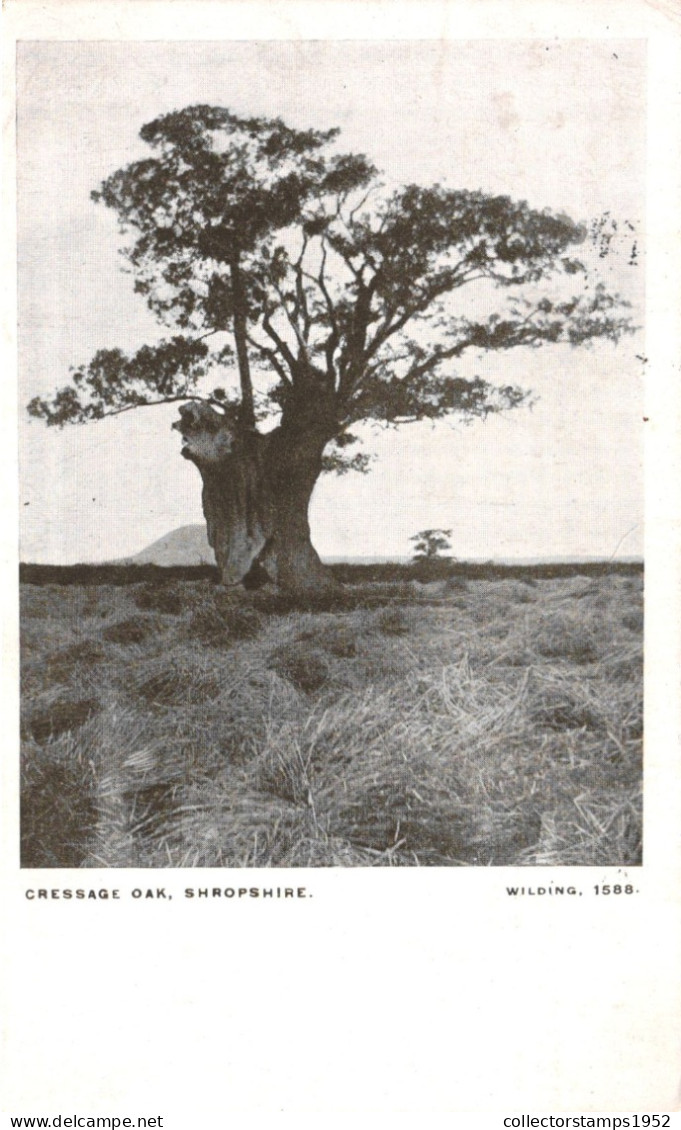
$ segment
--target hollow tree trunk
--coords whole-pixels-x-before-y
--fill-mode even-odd
[[[331,437],[328,425],[311,423],[283,424],[266,435],[242,427],[232,416],[222,415],[205,403],[190,403],[180,408],[180,421],[173,425],[183,435],[183,456],[195,463],[203,479],[202,500],[209,542],[213,548],[224,585],[238,585],[257,564],[270,579],[286,591],[302,595],[314,595],[336,587],[331,574],[323,564],[311,543],[308,510],[313,490],[320,473],[323,449]]]
[[[313,490],[321,472],[323,451],[329,438],[328,431],[322,427],[292,428],[283,424],[271,434],[264,458],[266,488],[269,501],[270,539],[260,561],[270,576],[286,591],[301,592],[319,592],[335,587],[331,573],[322,563],[311,541],[308,512]]]

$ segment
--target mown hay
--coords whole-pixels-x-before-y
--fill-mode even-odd
[[[308,804],[311,790],[311,764],[297,743],[294,741],[285,745],[270,744],[256,764],[256,770],[253,778],[259,790],[294,804]]]
[[[227,628],[222,618],[213,604],[206,603],[193,611],[189,619],[187,630],[187,634],[190,639],[211,646],[227,645],[229,641],[229,636]]]
[[[639,785],[627,791],[620,790],[605,795],[587,791],[546,814],[542,823],[542,833],[538,843],[521,855],[519,862],[524,865],[545,866],[553,865],[606,866],[639,866],[642,862],[642,799]]]
[[[263,617],[253,608],[230,605],[223,608],[218,605],[221,618],[230,636],[236,640],[243,640],[255,638],[263,628]]]
[[[490,863],[506,861],[519,850],[538,840],[540,823],[538,814],[526,808],[510,814],[500,813],[473,801],[466,787],[453,772],[425,757],[399,763],[389,754],[373,752],[354,760],[344,773],[344,789],[335,796],[333,803],[319,799],[318,809],[327,815],[329,834],[346,838],[355,845],[379,851],[398,850],[412,853],[421,864],[457,863]]]
[[[315,828],[312,835],[302,836],[291,844],[286,853],[286,866],[291,867],[321,868],[336,867],[385,867],[405,865],[405,857],[398,852],[387,851],[379,852],[351,844],[341,837],[333,837],[322,834]]]
[[[562,578],[534,585],[535,602],[493,582],[480,592],[476,582],[429,605],[417,601],[407,585],[352,585],[352,601],[333,611],[266,619],[253,597],[207,585],[181,584],[183,616],[175,626],[153,609],[163,627],[163,653],[152,637],[123,648],[104,639],[101,622],[110,627],[130,617],[132,590],[74,587],[71,600],[57,587],[44,607],[45,620],[31,619],[23,636],[28,861],[110,867],[629,865],[640,861],[640,793],[642,723],[639,586],[590,584],[584,600]],[[261,635],[251,636],[248,616],[243,641],[224,630],[215,647],[191,636],[191,613],[210,612],[209,635],[224,611],[254,611]],[[69,725],[75,701],[104,704],[74,730],[59,730],[60,706],[40,731],[40,712],[68,699]],[[378,625],[385,613],[413,630],[386,633]],[[40,747],[26,722],[35,714],[39,732],[50,739]],[[69,687],[55,685],[51,662],[69,678]],[[56,806],[64,832],[41,805]]]
[[[384,635],[393,636],[402,636],[408,634],[411,629],[411,620],[404,610],[399,608],[386,608],[376,614],[373,621],[373,627]]]
[[[357,654],[357,634],[350,625],[329,623],[301,631],[295,639],[301,642],[307,642],[339,658],[351,658]]]
[[[626,611],[621,615],[620,620],[624,627],[633,632],[639,634],[643,631],[644,623],[644,614],[642,609],[636,608]]]
[[[597,730],[602,729],[602,719],[587,703],[576,703],[560,698],[556,701],[547,703],[536,709],[533,714],[533,719],[539,727],[560,732],[575,729],[586,729]]]
[[[205,797],[198,788],[191,797],[186,796],[176,812],[169,811],[167,819],[155,828],[152,840],[152,858],[158,858],[161,865],[205,867],[248,867],[289,866],[291,853],[297,851],[301,842],[312,836],[314,831],[312,815],[308,809],[252,791],[242,777],[232,776],[214,785]]]
[[[299,605],[294,596],[272,586],[267,586],[249,594],[250,601],[255,610],[267,616],[286,616],[299,609]]]
[[[627,646],[621,647],[603,659],[601,666],[604,676],[616,682],[634,680],[640,685],[643,672],[643,650],[640,643],[636,642]]]
[[[135,617],[117,621],[102,629],[102,636],[106,641],[121,644],[135,644],[143,642],[147,637],[157,634],[159,627],[158,621],[151,618]]]
[[[89,638],[85,638],[49,654],[46,656],[43,664],[46,678],[50,680],[59,681],[68,679],[82,666],[91,667],[102,662],[106,656],[102,646]]]
[[[512,579],[501,579],[493,581],[474,581],[469,583],[468,590],[471,594],[481,598],[484,606],[491,601],[493,607],[498,608],[500,604],[523,604],[534,603],[537,598],[536,590],[533,585],[524,581]]]
[[[532,645],[537,653],[545,658],[569,660],[578,664],[588,664],[598,659],[598,639],[597,624],[592,620],[582,621],[559,612],[542,619],[536,626],[532,641]]]
[[[30,747],[23,757],[21,800],[21,867],[80,867],[86,855],[85,844],[96,820],[96,807],[89,769],[79,760],[53,756]]]
[[[555,730],[561,732],[568,730],[592,730],[600,733],[605,727],[606,723],[601,712],[593,705],[577,697],[559,693],[560,694],[545,696],[542,701],[535,705],[531,715],[534,723],[544,730]]]
[[[602,734],[608,730],[608,719],[602,704],[591,692],[590,688],[582,682],[567,678],[541,679],[535,674],[533,682],[533,691],[529,704],[529,717],[534,724],[541,729],[559,732],[583,729]]]
[[[267,667],[283,678],[287,680],[298,690],[309,693],[319,690],[328,680],[330,672],[328,664],[322,652],[299,642],[282,645],[271,652],[267,659]]]
[[[39,743],[43,743],[59,735],[82,726],[91,716],[99,710],[99,702],[93,697],[73,697],[63,692],[45,703],[39,703],[28,709],[23,720],[22,729],[25,735],[30,737]]]
[[[189,637],[200,642],[215,646],[225,646],[237,641],[255,638],[263,628],[263,620],[261,614],[254,608],[237,604],[225,597],[215,596],[211,599],[205,599],[191,614],[187,630]]]
[[[140,610],[157,612],[169,615],[180,615],[184,610],[186,598],[186,589],[176,584],[161,584],[147,583],[134,595],[134,602]]]
[[[154,706],[176,706],[203,703],[219,697],[223,688],[223,682],[217,669],[203,666],[200,662],[194,663],[189,656],[176,655],[172,657],[165,657],[143,665],[137,670],[131,684],[131,688],[135,694]]]

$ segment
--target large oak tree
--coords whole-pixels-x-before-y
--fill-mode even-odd
[[[118,214],[135,288],[170,335],[129,355],[118,349],[102,349],[50,398],[34,398],[28,411],[54,425],[95,420],[146,405],[180,401],[178,428],[183,438],[183,455],[195,463],[202,477],[204,514],[224,583],[237,583],[256,565],[284,588],[305,594],[333,584],[311,543],[307,508],[316,482],[323,469],[363,468],[366,457],[352,454],[352,426],[369,419],[398,424],[447,416],[482,417],[521,405],[529,395],[522,388],[457,374],[456,363],[467,350],[486,351],[617,338],[630,327],[625,303],[595,280],[577,251],[588,231],[568,217],[481,192],[412,184],[387,190],[367,157],[341,152],[337,131],[295,130],[278,119],[240,118],[225,108],[200,105],[161,116],[140,131],[152,154],[112,174],[92,196]]]

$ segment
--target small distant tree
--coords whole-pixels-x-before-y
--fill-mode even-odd
[[[449,539],[452,533],[452,529],[429,529],[421,531],[409,539],[414,543],[414,550],[413,557],[415,562],[430,561],[440,559],[442,553],[452,549]]]
[[[413,570],[416,578],[425,581],[446,577],[450,574],[450,566],[454,559],[448,552],[452,548],[449,539],[452,533],[451,529],[436,528],[421,531],[409,540],[414,543],[413,562]]]

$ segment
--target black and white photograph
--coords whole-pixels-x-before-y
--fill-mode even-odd
[[[674,0],[7,0],[3,9],[3,379],[0,383],[3,757],[0,766],[1,1126],[210,1130],[349,1126],[347,1116],[451,1130],[679,1130],[681,616],[680,192],[681,28]]]
[[[644,293],[645,51],[639,40],[374,42],[20,42],[17,57],[22,749],[21,865],[45,868],[636,866],[642,862]]]

